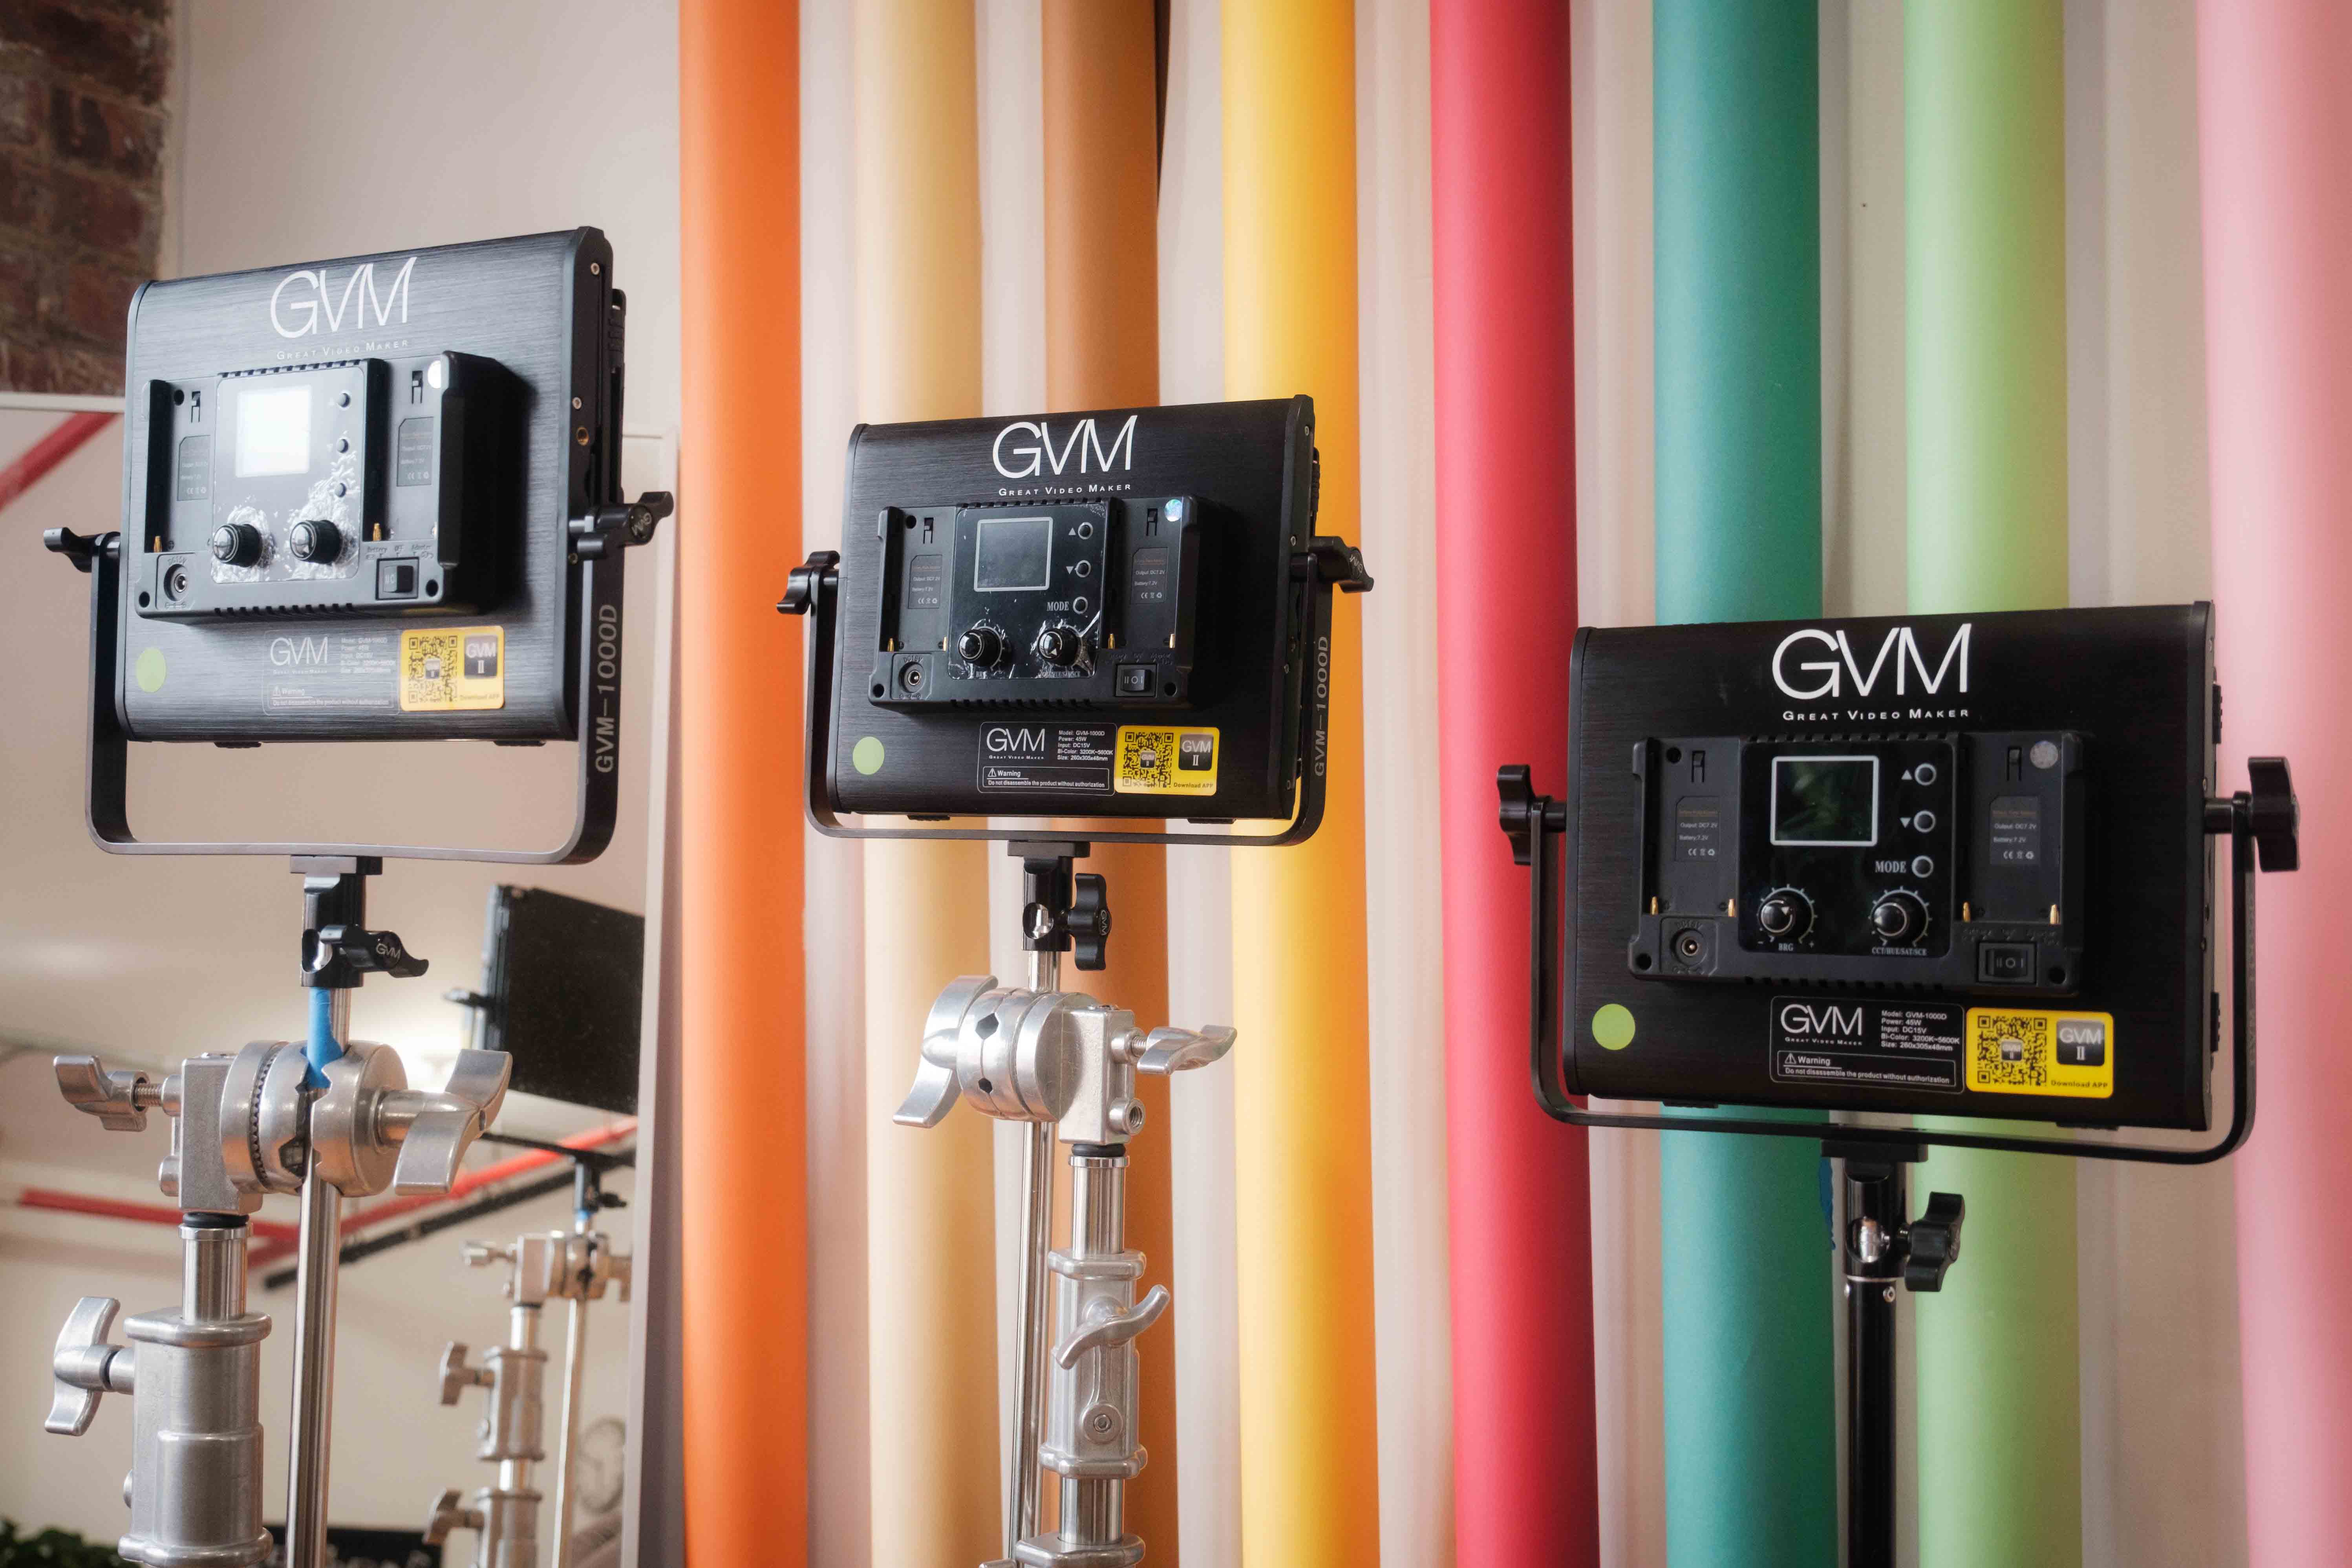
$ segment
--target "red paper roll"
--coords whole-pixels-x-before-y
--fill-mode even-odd
[[[1564,787],[1569,652],[1577,619],[1568,8],[1549,0],[1433,0],[1431,7],[1439,681],[1457,1552],[1458,1568],[1543,1568],[1598,1563],[1588,1165],[1584,1133],[1549,1121],[1533,1100],[1527,1072],[1528,888],[1496,826],[1496,767],[1531,762],[1539,789]]]

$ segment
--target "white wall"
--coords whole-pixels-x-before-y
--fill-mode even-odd
[[[185,0],[165,255],[191,274],[593,224],[608,233],[631,309],[627,430],[667,437],[677,427],[678,372],[676,8],[632,0],[409,0],[392,7],[339,0]],[[112,528],[120,510],[120,437],[106,432],[0,519],[0,1036],[91,1046],[154,1061],[299,1031],[303,1016],[293,968],[299,892],[280,861],[121,859],[97,852],[79,826],[87,583],[38,549],[41,527]],[[120,1401],[78,1442],[39,1433],[47,1346],[75,1295],[116,1293],[133,1312],[175,1297],[175,1244],[168,1228],[32,1213],[12,1206],[16,1188],[41,1184],[161,1204],[152,1178],[165,1133],[107,1134],[58,1102],[41,1059],[0,1062],[0,1513],[110,1539],[121,1531],[129,1415]],[[554,839],[570,813],[571,748],[390,747],[157,748],[133,770],[134,824],[228,837],[243,826],[365,822],[393,833],[527,845]],[[457,1230],[357,1266],[344,1278],[333,1519],[415,1527],[439,1487],[480,1485],[491,1472],[469,1458],[476,1404],[442,1410],[430,1376],[445,1339],[489,1343],[504,1331],[495,1279],[459,1265]],[[625,693],[623,816],[611,849],[592,866],[541,870],[394,862],[373,891],[371,915],[435,963],[424,980],[373,983],[354,998],[354,1033],[398,1046],[417,1075],[459,1044],[461,1017],[438,994],[478,980],[485,892],[495,881],[528,881],[640,911],[645,907],[647,679]],[[289,1307],[277,1298],[256,1302],[280,1321],[265,1351],[264,1411],[272,1437],[268,1510],[279,1515]],[[592,1335],[591,1412],[625,1410],[623,1310],[607,1305]],[[631,574],[630,668],[650,676],[657,554]],[[503,1125],[544,1135],[584,1124],[579,1111],[516,1100]],[[488,1238],[567,1222],[564,1200],[551,1196],[487,1223]],[[0,462],[54,424],[54,416],[0,413]],[[632,442],[626,459],[639,486],[660,482],[667,445]]]

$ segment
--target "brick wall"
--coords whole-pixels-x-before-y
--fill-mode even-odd
[[[0,0],[0,390],[119,394],[128,302],[138,284],[154,275],[162,218],[166,93],[171,73],[171,0]]]

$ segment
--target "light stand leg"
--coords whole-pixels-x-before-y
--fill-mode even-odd
[[[1893,1568],[1895,1559],[1895,1393],[1896,1292],[1903,1277],[1902,1238],[1907,1213],[1906,1167],[1903,1161],[1845,1160],[1843,1252],[1848,1322],[1847,1407],[1847,1568]]]
[[[1010,1472],[1003,1561],[1011,1563],[1020,1542],[1037,1532],[1041,1483],[1038,1455],[1046,1394],[1046,1361],[1050,1347],[1047,1282],[1054,1201],[1055,1129],[1052,1122],[1028,1123],[1023,1160],[1024,1203],[1021,1237],[1019,1295],[1020,1334],[1016,1382],[1018,1403]],[[1030,952],[1030,990],[1041,994],[1059,989],[1060,954],[1050,950]]]

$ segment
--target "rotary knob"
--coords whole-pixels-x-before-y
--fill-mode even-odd
[[[313,564],[328,564],[337,558],[342,544],[340,531],[333,522],[321,519],[302,520],[293,524],[289,532],[289,550],[295,559]]]
[[[1917,895],[1908,891],[1892,891],[1880,896],[1873,908],[1870,918],[1872,928],[1883,945],[1915,943],[1924,934],[1927,922],[1927,912],[1923,901]]]
[[[1050,625],[1039,632],[1034,646],[1037,657],[1045,663],[1060,668],[1069,668],[1078,663],[1084,647],[1076,633],[1066,626]]]
[[[1791,889],[1772,890],[1757,908],[1758,923],[1766,934],[1778,940],[1796,941],[1807,934],[1812,923],[1813,912],[1809,898],[1803,892]]]
[[[252,566],[260,561],[263,549],[263,538],[259,530],[247,523],[227,523],[215,529],[209,539],[210,551],[215,560],[232,566]]]
[[[958,652],[966,662],[976,668],[993,668],[1002,661],[1004,652],[1003,637],[996,628],[984,625],[976,625],[961,635],[958,644]]]

